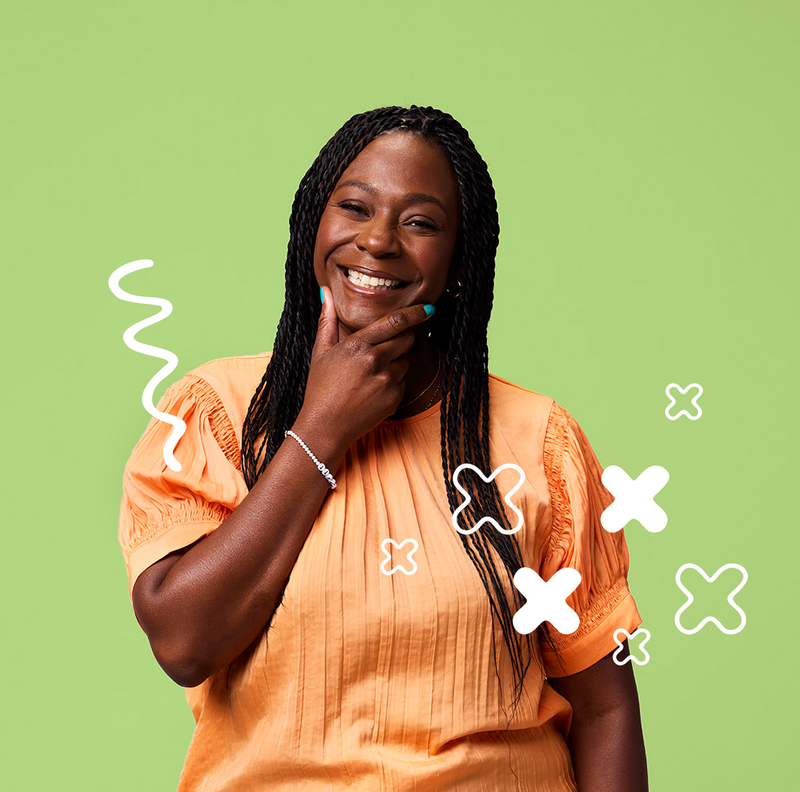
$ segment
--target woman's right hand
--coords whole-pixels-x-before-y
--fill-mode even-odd
[[[320,426],[336,434],[339,447],[343,450],[395,412],[405,393],[405,378],[409,365],[406,355],[415,342],[414,328],[430,317],[422,304],[394,311],[340,341],[338,321],[331,291],[326,286],[316,340],[309,369],[304,401],[297,424]]]

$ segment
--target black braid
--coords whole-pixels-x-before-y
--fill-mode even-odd
[[[495,256],[499,238],[499,225],[493,185],[486,165],[463,127],[451,116],[431,107],[385,107],[353,116],[326,144],[300,183],[292,208],[286,266],[286,298],[275,341],[272,358],[252,400],[243,428],[241,464],[247,485],[251,488],[284,440],[284,432],[291,427],[300,412],[321,308],[312,262],[317,230],[326,203],[339,178],[360,152],[379,134],[404,128],[439,145],[450,161],[456,174],[461,205],[460,227],[454,262],[462,285],[457,299],[443,296],[431,321],[431,341],[444,352],[441,414],[442,462],[449,507],[454,511],[461,502],[451,477],[460,463],[470,462],[487,473],[491,468],[489,451],[489,406],[487,329],[492,307]],[[523,563],[516,536],[482,529],[469,535],[458,534],[486,589],[494,619],[499,623],[515,674],[515,706],[521,695],[524,678],[535,653],[530,637],[518,634],[512,624],[513,613],[523,603],[511,580]],[[479,487],[463,515],[473,524],[482,516],[490,516],[507,529],[511,527],[495,483]]]

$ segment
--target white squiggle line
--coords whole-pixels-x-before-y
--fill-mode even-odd
[[[164,359],[166,363],[148,382],[142,394],[142,404],[150,415],[174,427],[164,446],[163,458],[166,465],[173,471],[181,471],[181,465],[173,455],[176,444],[186,431],[186,424],[180,418],[158,410],[152,400],[157,385],[178,366],[178,356],[167,350],[137,341],[135,337],[140,330],[157,323],[169,316],[174,308],[167,299],[133,295],[123,290],[118,283],[122,278],[135,271],[153,266],[153,260],[137,260],[123,265],[114,271],[109,278],[108,285],[113,294],[123,301],[160,307],[162,309],[158,313],[135,324],[128,328],[123,335],[123,341],[132,350],[148,356]]]

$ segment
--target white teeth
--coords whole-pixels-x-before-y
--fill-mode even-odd
[[[374,277],[353,270],[347,269],[346,272],[347,278],[356,285],[367,287],[379,290],[387,290],[395,288],[400,285],[401,281]]]

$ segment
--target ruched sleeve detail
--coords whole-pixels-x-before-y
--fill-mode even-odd
[[[187,546],[208,534],[220,525],[246,494],[246,486],[240,472],[238,440],[233,426],[220,398],[207,382],[190,373],[169,388],[159,403],[159,410],[181,418],[186,424],[186,431],[177,444],[174,454],[181,466],[181,471],[172,471],[163,460],[163,449],[173,427],[162,420],[152,419],[126,465],[123,476],[123,495],[120,514],[119,537],[128,572],[130,593],[139,574],[154,563],[174,551]]]
[[[544,442],[544,465],[549,487],[552,512],[552,527],[540,574],[547,582],[560,568],[574,568],[581,574],[581,583],[566,601],[581,619],[578,629],[572,634],[561,634],[548,622],[545,626],[557,652],[542,645],[543,659],[548,676],[557,677],[570,675],[586,669],[615,649],[614,632],[622,627],[630,633],[642,622],[627,583],[629,555],[622,531],[610,534],[601,527],[600,516],[614,499],[601,482],[602,469],[584,433],[571,415],[555,403],[551,410]]]

